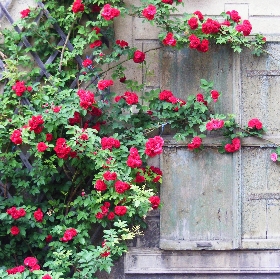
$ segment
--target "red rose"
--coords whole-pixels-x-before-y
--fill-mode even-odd
[[[101,146],[103,150],[107,149],[112,150],[113,146],[114,148],[118,148],[120,147],[120,143],[119,140],[116,139],[112,137],[103,137],[101,140]]]
[[[103,219],[104,215],[100,212],[99,212],[94,216],[98,219]]]
[[[47,274],[43,276],[42,279],[52,279],[52,277],[48,274]]]
[[[43,128],[42,123],[43,125],[44,121],[42,117],[42,115],[37,115],[39,116],[32,116],[32,117],[28,122],[28,124],[30,131],[34,131],[34,133],[38,134],[42,132]]]
[[[189,40],[190,42],[189,47],[192,49],[196,49],[200,44],[200,39],[196,36],[193,34],[189,36]]]
[[[103,90],[107,88],[108,87],[113,85],[113,81],[111,80],[100,80],[97,85],[99,90]]]
[[[82,4],[81,0],[77,0],[73,3],[72,10],[74,13],[83,12],[84,10],[84,4]]]
[[[206,34],[214,34],[219,32],[220,28],[220,23],[217,21],[210,18],[208,18],[202,25],[202,32]]]
[[[197,50],[201,52],[207,52],[209,48],[209,41],[207,39],[203,39],[199,45],[198,44]]]
[[[21,14],[21,18],[24,18],[28,16],[31,11],[29,10],[31,9],[27,9],[23,10],[19,13]]]
[[[231,153],[238,151],[240,148],[241,147],[240,140],[239,138],[234,138],[233,140],[232,138],[232,143],[230,144],[226,144],[225,147],[225,151]]]
[[[243,32],[243,35],[246,36],[250,35],[252,29],[252,25],[251,24],[248,20],[244,20],[243,23],[244,24],[238,25],[234,28],[239,32]]]
[[[53,238],[52,235],[47,235],[45,239],[45,240],[47,243],[51,242]]]
[[[84,67],[88,67],[92,65],[93,61],[90,59],[86,59],[82,62],[82,66]]]
[[[85,133],[83,133],[80,137],[81,140],[85,141],[89,139],[88,135]]]
[[[30,270],[32,272],[36,270],[40,270],[40,266],[37,264],[33,266]]]
[[[108,220],[112,220],[116,217],[115,216],[114,212],[109,212],[109,214],[107,216]]]
[[[130,189],[130,185],[128,183],[124,182],[118,180],[117,182],[116,180],[115,187],[115,191],[120,194],[121,194]]]
[[[110,6],[112,5],[108,4],[105,4],[101,13],[101,16],[106,20],[112,20],[114,18],[119,16],[120,15],[120,11],[117,9]]]
[[[163,44],[165,45],[176,46],[177,41],[176,40],[174,37],[173,33],[169,32],[168,32],[166,36],[163,40]]]
[[[190,27],[190,28],[194,30],[195,29],[198,27],[198,19],[195,17],[193,17],[188,20],[188,24]]]
[[[10,139],[14,144],[18,145],[23,143],[21,142],[23,142],[21,137],[22,133],[21,130],[14,130],[11,136],[10,135]]]
[[[22,264],[21,266],[13,267],[15,268],[7,269],[6,271],[9,275],[12,274],[20,273],[24,272],[25,268]]]
[[[149,20],[153,20],[156,13],[156,8],[155,6],[150,4],[149,6],[145,8],[142,12],[142,15]]]
[[[145,53],[142,52],[138,50],[137,49],[134,53],[133,60],[135,63],[142,63],[145,59]]]
[[[126,41],[122,40],[116,40],[116,44],[120,46],[122,48],[128,47],[128,43]]]
[[[127,213],[127,209],[126,206],[116,206],[114,210],[115,214],[119,216],[122,216],[126,214]]]
[[[163,3],[172,5],[173,4],[173,0],[162,0],[161,2]]]
[[[214,102],[218,102],[217,101],[220,95],[218,91],[214,90],[211,91],[211,96]]]
[[[52,109],[54,113],[56,113],[60,112],[61,108],[61,106],[54,106]]]
[[[132,92],[130,92],[126,91],[122,97],[124,100],[125,98],[126,103],[129,105],[137,104],[138,102],[138,95],[136,93]]]
[[[254,119],[249,120],[248,125],[248,127],[252,129],[256,129],[258,130],[262,129],[262,122],[260,122],[260,120],[256,118],[252,118]]]
[[[162,146],[163,148],[164,140],[159,136],[155,136],[154,138],[150,138],[146,143],[145,147],[145,152],[148,156],[153,157],[157,155],[162,153]]]
[[[16,226],[12,226],[14,227],[11,227],[10,231],[13,236],[14,234],[14,236],[19,234],[20,233],[20,229]]]
[[[188,149],[192,150],[200,148],[200,147],[202,143],[202,139],[200,137],[196,136],[196,138],[195,136],[190,144],[188,144]]]
[[[133,146],[130,150],[130,155],[128,157],[127,162],[127,166],[128,166],[132,168],[137,168],[141,166],[142,165],[142,161],[139,155],[138,150],[134,147]]]
[[[118,80],[122,83],[124,83],[126,81],[126,77],[124,76],[122,77]]]
[[[90,44],[90,48],[94,48],[99,47],[102,45],[102,41],[101,40],[98,40],[94,41],[94,42]]]
[[[134,181],[137,183],[141,183],[145,182],[145,177],[140,174],[140,172],[138,172],[137,171],[136,176]]]
[[[38,222],[42,222],[43,220],[43,213],[41,209],[39,207],[34,213],[33,215],[36,221]]]
[[[219,119],[212,119],[207,123],[206,124],[206,129],[210,131],[213,130],[215,130],[223,128],[224,124],[224,121]]]
[[[55,151],[58,157],[59,158],[63,159],[67,159],[70,154],[71,150],[71,148],[67,146],[66,141],[66,139],[62,138],[58,138],[56,142],[56,146],[54,147],[54,151]]]
[[[67,242],[73,239],[78,233],[76,230],[77,229],[71,228],[67,229],[66,230],[64,233],[63,237],[59,239],[63,242]]]
[[[46,141],[50,142],[51,140],[52,142],[53,137],[54,136],[50,133],[47,133],[46,136]]]
[[[159,99],[163,101],[168,101],[170,97],[174,96],[173,95],[173,94],[172,92],[167,90],[163,90],[163,91],[159,93]]]
[[[107,185],[103,182],[105,181],[103,181],[99,179],[99,180],[96,181],[95,186],[94,188],[98,191],[103,191],[107,190]]]
[[[116,180],[117,178],[117,174],[114,172],[107,171],[103,174],[103,178],[108,181],[111,180]]]
[[[28,257],[24,259],[24,264],[29,267],[34,267],[36,264],[37,266],[38,260],[34,257]]]
[[[44,142],[40,142],[37,144],[37,148],[38,152],[44,152],[48,147]]]
[[[23,81],[16,81],[15,85],[12,86],[12,90],[16,93],[17,96],[22,96],[23,94],[27,89],[25,85],[25,82]]]
[[[201,12],[200,11],[196,11],[192,14],[197,15],[198,19],[201,21],[203,21],[204,18]]]
[[[157,209],[159,207],[160,203],[160,198],[157,196],[151,196],[149,199],[149,200],[151,204],[153,209]]]
[[[230,18],[235,22],[239,22],[241,18],[238,13],[237,11],[233,10],[231,11],[227,11],[226,14],[230,15]]]
[[[97,4],[94,4],[91,9],[92,12],[95,13],[99,13],[101,11],[101,7]]]

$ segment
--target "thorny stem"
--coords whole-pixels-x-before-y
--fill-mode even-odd
[[[61,53],[60,61],[59,65],[59,69],[58,69],[60,73],[62,66],[62,62],[64,54],[64,52],[66,48],[67,44],[69,40],[69,38],[75,23],[75,20],[73,21],[68,33],[63,47]]]
[[[109,71],[115,68],[120,65],[121,65],[126,62],[132,59],[128,58],[119,63],[109,68],[100,74],[100,76],[102,76]],[[147,53],[151,51],[156,50],[163,48],[163,46],[161,46],[159,47],[153,48],[146,51],[143,53]],[[85,88],[86,90],[98,77],[98,76],[88,84]]]

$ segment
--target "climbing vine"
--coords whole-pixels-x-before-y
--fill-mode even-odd
[[[248,119],[248,127],[239,127],[232,115],[215,114],[210,108],[211,104],[219,101],[223,94],[211,81],[201,80],[201,93],[188,95],[186,100],[180,99],[166,87],[147,91],[146,84],[127,78],[126,74],[130,69],[125,62],[131,61],[142,66],[145,73],[149,74],[146,52],[129,45],[125,38],[115,38],[113,20],[119,17],[142,17],[144,22],[149,22],[159,28],[160,49],[170,47],[175,49],[188,48],[204,53],[216,43],[231,47],[236,52],[241,52],[244,47],[252,50],[253,54],[262,55],[265,38],[259,34],[249,38],[252,27],[248,20],[242,20],[236,10],[222,13],[223,21],[206,17],[199,11],[180,17],[170,16],[183,1],[175,0],[141,0],[141,6],[126,5],[122,0],[103,1],[99,0],[52,1],[39,2],[36,8],[26,8],[21,13],[21,19],[15,23],[19,30],[1,30],[4,40],[1,46],[1,55],[6,69],[2,72],[2,80],[5,85],[1,100],[0,129],[0,173],[1,177],[0,228],[0,278],[95,278],[96,271],[110,272],[113,261],[127,251],[127,240],[132,239],[146,227],[145,218],[148,212],[161,206],[158,189],[162,179],[162,172],[158,167],[149,165],[149,158],[157,156],[163,151],[164,140],[158,133],[159,128],[169,125],[174,131],[174,137],[178,140],[189,140],[188,149],[197,152],[203,148],[203,139],[209,131],[218,130],[223,133],[225,141],[221,144],[220,153],[232,153],[240,149],[242,137],[253,136],[261,137],[265,129],[259,119]],[[38,60],[29,54],[36,53],[42,62],[48,60],[44,67],[38,66]],[[120,84],[125,88],[122,92],[114,92],[114,86]],[[277,161],[280,150],[272,154],[272,160]],[[30,44],[21,44],[27,40]]]

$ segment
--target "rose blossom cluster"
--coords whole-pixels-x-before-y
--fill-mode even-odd
[[[72,10],[74,13],[83,12],[84,10],[84,3],[83,5],[81,0],[75,0],[74,4],[73,2]]]
[[[40,265],[39,267],[38,260],[34,257],[26,257],[24,260],[24,266],[22,265],[8,269],[6,271],[9,275],[14,274],[21,273],[25,271],[25,266],[27,267],[28,267],[31,272],[35,271],[36,270],[40,270]],[[46,275],[41,278],[43,279],[53,279],[50,277],[46,277]]]
[[[22,265],[18,266],[17,266],[10,269],[7,269],[6,272],[10,275],[24,272],[25,271],[25,267]]]
[[[209,131],[220,129],[224,127],[224,121],[219,119],[211,119],[210,121],[206,123],[206,129]]]
[[[120,194],[122,194],[131,188],[131,186],[127,183],[119,180],[115,182],[115,191]]]
[[[238,32],[242,32],[244,36],[249,36],[252,30],[252,26],[250,22],[248,21],[250,20],[244,20],[242,24],[237,25],[235,28]]]
[[[216,102],[217,102],[220,95],[218,91],[215,90],[211,90],[211,97],[215,103]]]
[[[121,206],[119,205],[115,207],[114,211],[116,215],[121,216],[125,215],[127,212],[127,207],[125,206]]]
[[[160,203],[160,198],[157,196],[151,196],[149,199],[149,200],[151,204],[153,209],[157,209],[159,207]]]
[[[146,143],[145,146],[145,154],[146,154],[151,157],[153,157],[162,153],[162,148],[164,144],[164,142],[163,138],[159,136],[155,136],[154,138],[149,138]]]
[[[136,63],[142,63],[145,59],[145,53],[140,51],[141,50],[136,50],[133,55],[133,61]]]
[[[66,229],[62,238],[60,238],[60,241],[65,242],[71,241],[75,236],[77,236],[78,233],[76,229],[74,228],[70,228]]]
[[[137,183],[142,183],[146,181],[146,179],[144,175],[145,174],[152,178],[152,181],[155,183],[159,182],[159,181],[162,177],[162,171],[157,167],[151,166],[147,168],[140,168],[140,171],[136,173],[136,176],[134,181]]]
[[[105,182],[102,180],[98,179],[95,184],[94,188],[98,191],[101,191],[99,192],[107,190],[107,186]]]
[[[22,96],[25,91],[31,92],[32,91],[32,87],[30,86],[25,86],[25,82],[23,81],[16,81],[16,83],[12,86],[12,90],[14,91],[16,95],[20,97],[21,96]]]
[[[91,49],[96,48],[102,46],[102,44],[103,44],[101,40],[95,40],[94,42],[90,44],[90,48],[93,48]]]
[[[17,130],[14,130],[10,137],[10,139],[13,143],[17,145],[22,144],[23,141],[21,135],[22,137],[22,133],[21,130],[15,129]]]
[[[43,220],[43,216],[44,216],[42,211],[39,207],[33,214],[34,217],[37,222],[42,222]]]
[[[209,48],[209,41],[207,39],[203,39],[201,42],[200,39],[195,35],[193,34],[189,36],[189,42],[190,40],[189,46],[191,49],[195,49],[201,52],[207,52]]]
[[[174,96],[172,92],[167,90],[164,90],[160,92],[158,98],[159,96],[159,100],[168,102],[174,104],[180,104],[180,106],[182,106],[186,104],[187,103],[183,100]]]
[[[118,148],[120,147],[120,143],[119,140],[116,139],[112,137],[103,137],[101,140],[101,146],[103,150],[108,149],[111,151],[113,147],[114,148]]]
[[[225,151],[231,153],[235,152],[239,150],[241,146],[240,140],[239,138],[236,138],[232,139],[232,140],[231,144],[226,144],[225,147]]]
[[[262,123],[259,119],[255,118],[252,118],[254,119],[249,120],[248,124],[248,128],[252,129],[261,130],[263,126],[262,127]]]
[[[227,11],[226,14],[228,14],[230,17],[230,19],[237,23],[241,20],[241,17],[240,17],[238,12],[235,10],[231,10],[233,11]]]
[[[12,207],[8,209],[6,210],[8,211],[6,211],[8,215],[9,215],[14,219],[16,220],[20,218],[25,216],[26,215],[26,211],[22,208],[18,209],[16,207]]]
[[[207,106],[208,104],[206,100],[204,98],[203,94],[199,93],[196,95],[196,101],[199,102],[200,102]]]
[[[104,202],[102,206],[100,206],[100,208],[101,212],[99,212],[94,216],[98,219],[102,219],[107,216],[108,221],[109,220],[113,220],[115,217],[115,213],[111,211],[110,213],[109,210],[109,209],[111,205],[110,202]]]
[[[29,120],[28,125],[30,131],[34,131],[34,133],[39,134],[41,133],[44,127],[43,128],[44,121],[42,115],[37,115],[39,116],[31,116],[33,117]]]
[[[103,90],[107,88],[108,87],[113,85],[113,81],[111,80],[100,80],[97,85],[99,90]]]
[[[23,10],[20,12],[21,16],[21,18],[25,18],[25,17],[29,16],[29,15],[31,11],[28,7],[27,9]]]
[[[103,172],[103,177],[106,181],[115,180],[117,179],[117,173],[108,171],[107,170],[104,174]]]
[[[131,147],[129,153],[130,151],[130,153],[127,160],[127,165],[132,168],[137,168],[141,166],[142,165],[142,161],[138,152],[137,148],[133,147]]]
[[[34,257],[28,257],[24,259],[24,265],[28,267],[29,267],[31,272],[35,270],[40,270],[40,266],[38,264],[38,260]]]
[[[164,41],[162,41],[164,45],[171,46],[176,46],[177,42],[178,41],[174,38],[174,34],[172,32],[168,32],[166,36],[163,40]]]
[[[127,91],[122,95],[118,96],[115,97],[115,102],[119,102],[122,99],[124,99],[128,105],[133,105],[138,103],[139,99],[138,100],[138,95],[136,93]]]
[[[155,6],[150,4],[151,5],[149,5],[145,8],[144,9],[142,12],[142,14],[145,18],[149,20],[153,20],[156,13],[156,11],[157,11]]]
[[[109,4],[105,4],[101,12],[101,16],[106,20],[112,20],[114,18],[119,16],[120,15],[120,11],[117,9],[113,7]]]
[[[73,125],[78,124],[80,123],[82,118],[81,117],[80,113],[78,112],[74,112],[74,116],[73,117],[68,119],[69,124],[73,126]]]
[[[122,40],[116,40],[116,44],[120,46],[122,48],[128,47],[128,43],[126,41]]]
[[[189,150],[192,150],[200,148],[202,143],[202,139],[199,137],[197,136],[193,138],[191,142],[191,144],[190,142],[187,146]]]
[[[54,151],[55,151],[58,157],[59,158],[64,159],[64,160],[68,158],[69,154],[70,156],[71,149],[66,143],[66,139],[64,138],[58,138],[56,142],[56,146],[54,147]]]
[[[88,91],[81,89],[80,88],[77,92],[78,97],[79,95],[80,101],[80,107],[86,110],[87,110],[92,107],[92,106],[95,102],[94,93],[90,92],[92,91]]]

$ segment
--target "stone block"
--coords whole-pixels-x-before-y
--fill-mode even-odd
[[[145,20],[142,18],[135,18],[134,21],[134,39],[137,40],[154,40],[158,38],[159,30],[157,27],[153,26],[148,22],[142,22]]]

